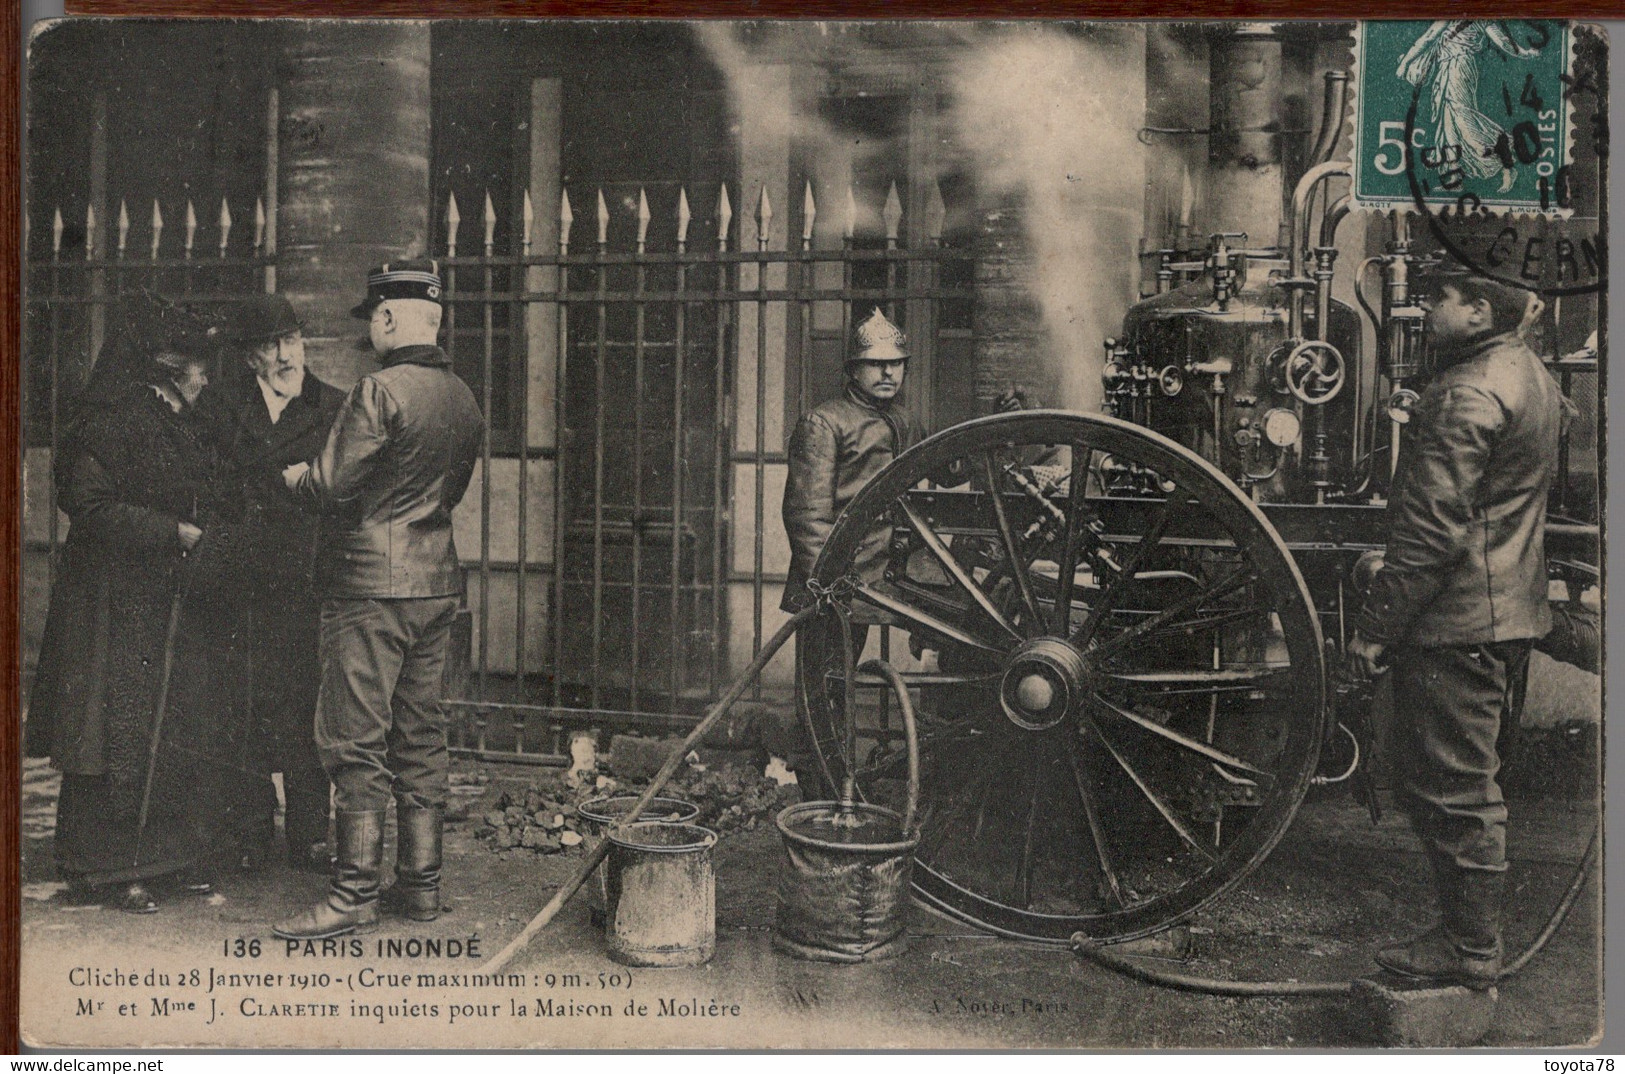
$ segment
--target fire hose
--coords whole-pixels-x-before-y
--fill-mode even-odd
[[[1107,946],[1080,932],[1071,937],[1070,945],[1074,953],[1108,969],[1146,983],[1177,990],[1238,997],[1289,996],[1331,996],[1349,994],[1354,986],[1350,982],[1240,981],[1201,977],[1148,967],[1108,950]],[[1599,828],[1594,828],[1586,849],[1567,888],[1541,931],[1526,950],[1506,964],[1496,978],[1502,982],[1520,972],[1547,944],[1566,919],[1590,875],[1599,841]]]
[[[1147,983],[1180,990],[1230,996],[1326,996],[1348,994],[1353,986],[1348,982],[1241,981],[1207,978],[1151,968],[1109,951],[1105,945],[1080,932],[1073,935],[1069,944],[1075,953],[1103,967]],[[1543,928],[1527,949],[1506,964],[1497,976],[1497,981],[1506,980],[1521,971],[1547,944],[1566,919],[1590,875],[1599,841],[1600,825],[1593,828],[1587,847],[1566,889]],[[1355,567],[1356,584],[1364,590],[1382,563],[1378,553],[1366,553]],[[1374,786],[1365,788],[1374,823],[1378,819]],[[1356,744],[1356,764],[1358,755],[1358,737],[1351,734]]]
[[[635,804],[584,859],[574,874],[513,940],[481,967],[481,972],[493,972],[505,966],[554,920],[556,915],[606,858],[614,836],[624,836],[681,766],[689,752],[733,706],[768,663],[805,622],[824,611],[824,599],[797,612],[775,632],[744,671],[667,759]],[[1072,951],[1098,965],[1146,983],[1179,990],[1231,996],[1330,996],[1350,993],[1351,982],[1237,981],[1202,977],[1147,967],[1107,950],[1107,946],[1080,932],[1070,939]],[[1502,981],[1518,973],[1541,951],[1566,919],[1591,873],[1600,831],[1594,827],[1588,846],[1565,892],[1539,935],[1526,950],[1508,963],[1497,978]],[[884,675],[892,669],[871,660],[864,668]],[[843,646],[847,668],[853,664],[849,646]],[[895,689],[898,683],[894,674],[887,675]],[[919,763],[911,756],[911,766]]]

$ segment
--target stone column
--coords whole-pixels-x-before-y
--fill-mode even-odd
[[[366,270],[388,259],[429,254],[430,31],[428,22],[385,21],[348,23],[325,20],[281,26],[278,206],[279,289],[303,316],[310,364],[319,375],[345,387],[374,366],[371,353],[356,346],[362,327],[348,311],[362,297]]]

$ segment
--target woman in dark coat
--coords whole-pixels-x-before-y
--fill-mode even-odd
[[[207,860],[211,852],[210,784],[233,737],[238,659],[232,651],[233,611],[219,595],[230,587],[199,584],[199,568],[209,560],[230,505],[222,497],[214,450],[194,409],[216,347],[217,329],[207,321],[145,293],[121,302],[106,345],[54,462],[60,502],[71,522],[52,599],[24,732],[29,755],[50,757],[62,774],[54,853],[59,875],[84,896],[110,886],[121,909],[142,914],[157,909],[152,880],[193,892],[208,891]]]

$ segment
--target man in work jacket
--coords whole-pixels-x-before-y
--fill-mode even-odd
[[[825,401],[801,417],[787,448],[788,472],[781,513],[792,553],[780,609],[793,613],[815,602],[807,582],[840,513],[878,472],[923,437],[922,425],[898,402],[909,360],[905,335],[877,309],[855,330],[855,347],[845,363],[846,384],[841,396]],[[852,569],[864,582],[876,582],[883,576],[891,531],[882,525],[865,537],[853,558]],[[862,601],[850,602],[853,655],[860,660],[870,625],[887,621],[886,614]],[[798,667],[809,661],[839,666],[843,659],[839,647],[809,637],[805,627],[795,641]],[[820,782],[798,720],[790,734],[789,763],[802,781]]]
[[[1391,667],[1394,676],[1396,792],[1428,854],[1442,913],[1442,923],[1419,938],[1378,952],[1377,963],[1401,975],[1489,988],[1501,970],[1500,914],[1506,874],[1506,808],[1499,783],[1499,737],[1514,726],[1521,708],[1531,647],[1551,628],[1543,527],[1563,416],[1562,393],[1542,364],[1516,333],[1528,299],[1523,293],[1477,276],[1442,274],[1426,320],[1438,372],[1415,407],[1388,508],[1386,558],[1367,591],[1349,650],[1356,671],[1370,676]]]
[[[385,264],[368,275],[366,298],[351,313],[369,322],[369,338],[384,367],[360,380],[347,398],[318,458],[282,471],[287,486],[324,513],[316,586],[322,595],[321,680],[314,731],[318,752],[335,789],[337,855],[326,899],[274,929],[286,939],[322,939],[377,925],[385,814],[392,796],[397,806],[398,842],[396,882],[383,901],[415,920],[432,920],[440,911],[441,828],[448,781],[446,726],[440,695],[451,627],[463,588],[463,575],[453,540],[452,513],[470,483],[485,425],[474,398],[436,342],[441,319],[441,281],[434,261],[415,260]]]
[[[860,489],[893,459],[922,438],[921,424],[897,402],[907,372],[906,336],[877,309],[856,330],[856,348],[845,364],[846,384],[842,395],[819,405],[799,419],[788,448],[788,471],[781,513],[791,548],[791,561],[780,609],[793,613],[814,602],[806,583],[838,516]],[[853,564],[860,578],[872,582],[881,577],[890,529],[866,539]]]

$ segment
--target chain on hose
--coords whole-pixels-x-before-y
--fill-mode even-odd
[[[853,574],[847,573],[826,587],[815,578],[809,578],[806,582],[806,587],[813,596],[815,606],[824,612],[836,607],[849,611],[851,598],[856,594],[862,582]]]

